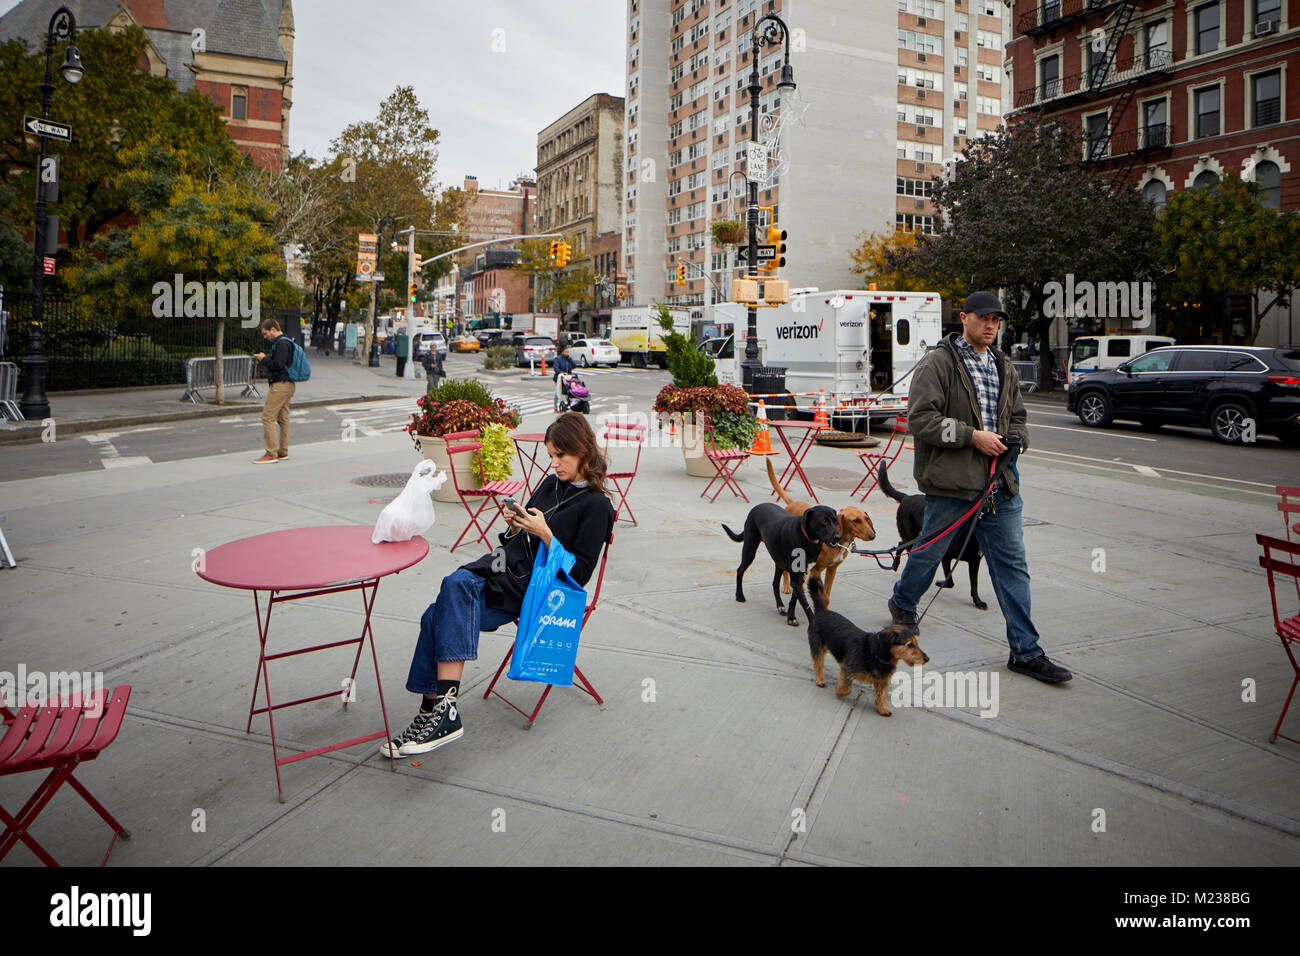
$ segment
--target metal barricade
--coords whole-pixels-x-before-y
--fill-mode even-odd
[[[200,390],[216,388],[216,357],[189,358],[186,362],[186,389],[180,401],[188,400],[194,404],[200,404]],[[254,359],[250,356],[224,356],[223,361],[223,381],[226,388],[243,386],[241,397],[251,395],[262,399],[252,380]]]
[[[0,416],[14,422],[24,421],[24,417],[16,400],[17,393],[18,366],[14,363],[0,362]]]
[[[1032,392],[1039,390],[1039,361],[1015,361],[1011,363],[1019,377],[1021,390]]]

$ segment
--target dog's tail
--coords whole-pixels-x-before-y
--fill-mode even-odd
[[[908,496],[893,487],[888,478],[886,462],[881,461],[878,467],[879,485],[882,491],[894,500],[901,502],[907,498]]]
[[[823,611],[827,609],[823,599],[823,586],[821,581],[815,577],[809,576],[808,583],[808,588],[813,604],[817,611]]]
[[[774,491],[780,498],[784,506],[789,507],[793,502],[786,491],[780,485],[774,471],[770,456],[766,456],[766,462],[767,470],[770,482]]]
[[[733,542],[744,542],[744,535],[738,535],[724,524],[721,524],[723,529],[731,539]]]

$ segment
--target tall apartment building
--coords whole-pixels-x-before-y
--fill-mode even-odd
[[[849,255],[862,232],[935,228],[929,182],[971,137],[996,128],[1009,101],[1001,54],[1010,29],[1002,0],[873,0],[863,4],[828,0],[628,0],[624,260],[633,304],[657,300],[690,305],[729,298],[729,252],[713,242],[708,225],[719,220],[744,220],[747,200],[743,160],[750,133],[749,87],[754,22],[771,12],[780,16],[791,30],[791,61],[798,90],[788,95],[776,89],[785,55],[784,45],[760,48],[760,141],[780,142],[777,160],[758,197],[789,235],[786,267],[781,273],[793,286],[842,287],[858,284]],[[688,283],[675,287],[676,265],[687,263]]]
[[[1070,122],[1085,133],[1081,159],[1109,176],[1117,188],[1137,188],[1152,204],[1161,205],[1176,191],[1209,187],[1228,174],[1258,183],[1266,203],[1278,209],[1300,209],[1300,109],[1300,23],[1289,19],[1292,0],[1018,0],[1014,7],[1015,38],[1009,46],[1008,68],[1014,65],[1017,115],[1033,112]],[[1224,315],[1180,316],[1169,332],[1186,341],[1224,342],[1250,335],[1252,310],[1246,296],[1235,296]],[[1295,307],[1275,307],[1264,315],[1255,342],[1264,346],[1294,342],[1298,330]]]

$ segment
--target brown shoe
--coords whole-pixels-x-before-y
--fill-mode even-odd
[[[273,463],[279,460],[275,455],[269,455],[265,454],[257,459],[252,460],[256,464],[269,463]]]
[[[282,452],[278,454],[278,459],[287,459],[289,456],[287,452]]]

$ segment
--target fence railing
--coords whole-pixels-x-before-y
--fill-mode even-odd
[[[46,296],[43,303],[42,352],[48,360],[46,387],[49,391],[105,387],[126,387],[186,383],[186,360],[214,356],[219,320],[204,318],[157,318],[150,315],[120,319],[87,314],[75,300]],[[0,358],[19,364],[27,353],[31,327],[31,294],[6,292],[0,298]],[[233,357],[266,350],[259,328],[243,328],[239,319],[226,319],[223,337],[223,354]],[[264,310],[263,316],[279,318],[285,333],[298,338],[300,317],[298,310]]]

